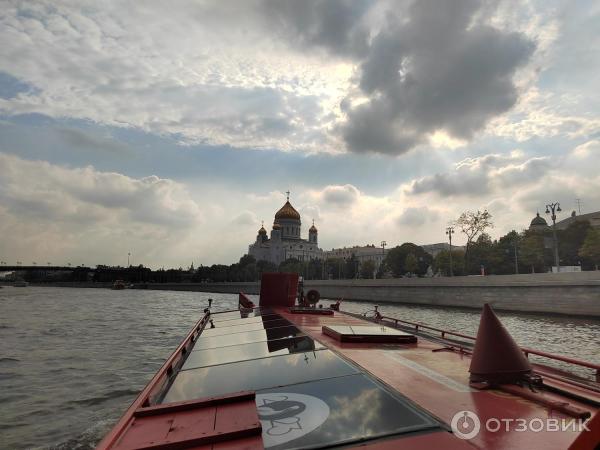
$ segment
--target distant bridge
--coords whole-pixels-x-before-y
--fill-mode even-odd
[[[85,266],[66,266],[44,265],[0,265],[0,272],[27,271],[56,271],[79,270],[84,270],[93,271],[96,269]]]

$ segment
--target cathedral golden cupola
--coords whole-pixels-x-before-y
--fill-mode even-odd
[[[261,227],[258,232],[259,235],[266,235],[267,233],[266,229],[264,227],[264,221],[261,225]]]
[[[300,215],[298,212],[291,204],[288,200],[279,210],[275,215],[275,221],[288,219],[289,220],[300,220]]]
[[[313,219],[312,225],[309,230],[309,233],[317,233],[318,231],[314,224],[314,220]]]

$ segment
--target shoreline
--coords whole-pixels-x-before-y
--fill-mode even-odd
[[[475,277],[413,278],[369,280],[365,279],[351,280],[305,280],[304,290],[317,289],[323,299],[342,299],[374,303],[403,304],[415,306],[449,307],[480,310],[484,303],[490,303],[495,310],[524,313],[543,314],[600,319],[600,271],[571,274],[534,274]],[[134,285],[132,289],[141,289],[235,294],[242,292],[249,294],[260,294],[260,282],[224,282],[222,283],[147,283]],[[57,282],[55,283],[31,283],[30,286],[89,288],[111,288],[112,282]]]

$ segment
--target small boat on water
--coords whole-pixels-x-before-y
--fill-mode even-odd
[[[339,302],[324,309],[296,299],[298,280],[297,274],[263,274],[259,305],[240,292],[238,310],[212,313],[209,306],[193,328],[112,429],[98,445],[97,450],[156,449],[266,449],[359,448],[369,450],[416,449],[542,449],[597,450],[600,443],[600,365],[518,347],[488,305],[484,307],[477,337],[383,316],[376,306],[367,316],[341,312]],[[591,379],[572,374],[567,367],[594,371]],[[560,362],[566,369],[543,364],[542,359]]]
[[[111,289],[116,290],[120,290],[125,289],[128,287],[124,281],[125,280],[115,280],[111,288]]]

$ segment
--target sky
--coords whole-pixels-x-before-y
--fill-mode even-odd
[[[301,212],[304,238],[313,219],[319,231],[319,245],[323,249],[388,242],[388,248],[406,242],[426,244],[446,241],[445,228],[465,210],[489,210],[493,218],[492,237],[526,229],[538,210],[543,214],[547,203],[560,201],[565,218],[581,199],[581,213],[600,211],[600,3],[593,1],[479,1],[475,0],[415,1],[322,0],[170,1],[0,1],[0,259],[8,263],[126,265],[129,252],[133,263],[155,268],[237,262],[254,240],[263,220],[268,230],[289,189],[291,203]],[[465,240],[456,233],[456,244]]]

